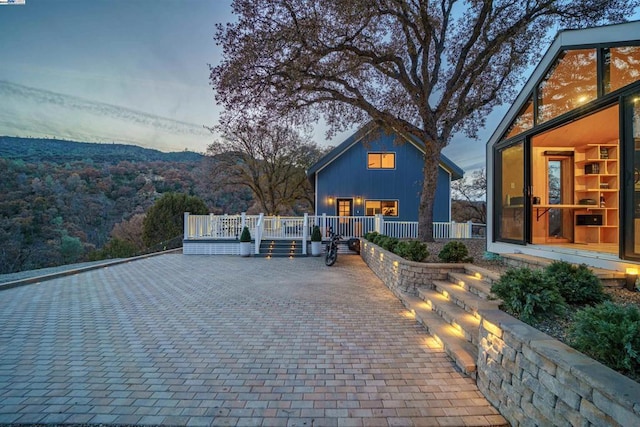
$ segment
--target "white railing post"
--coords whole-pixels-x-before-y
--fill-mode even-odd
[[[465,237],[469,239],[472,238],[472,226],[473,224],[471,220],[470,219],[467,223],[466,235]]]
[[[377,214],[375,215],[374,226],[374,231],[380,234],[384,234],[384,220],[382,214]]]
[[[327,236],[327,222],[326,213],[323,213],[322,216],[322,236]]]
[[[254,254],[258,255],[260,251],[260,247],[263,233],[264,225],[264,214],[260,212],[259,216],[258,221],[256,225],[255,235],[255,239]]]
[[[308,226],[308,214],[304,212],[303,222],[303,226],[302,245],[302,253],[303,255],[307,255],[307,245],[308,231],[309,233]]]
[[[214,225],[215,215],[212,213],[210,213],[209,216],[207,228],[208,234],[208,236],[213,237],[214,235],[214,229],[213,231]]]
[[[241,215],[241,228],[240,233],[243,230],[246,224],[246,212],[242,212]]]
[[[190,213],[188,212],[184,212],[184,223],[183,227],[184,239],[188,239],[190,237],[189,234],[189,217]]]

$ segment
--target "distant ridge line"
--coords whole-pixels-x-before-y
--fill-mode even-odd
[[[55,163],[85,160],[89,159],[95,162],[106,163],[117,163],[121,161],[144,162],[155,161],[178,162],[200,162],[204,156],[195,152],[187,151],[166,153],[158,150],[123,143],[81,142],[58,139],[0,136],[0,158],[15,160],[32,161],[47,161]]]

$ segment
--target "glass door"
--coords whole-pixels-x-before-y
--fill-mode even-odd
[[[499,150],[498,149],[496,163],[496,177],[495,181],[497,185],[494,204],[496,211],[494,229],[497,230],[496,239],[502,241],[525,244],[527,239],[526,227],[527,219],[526,213],[529,205],[529,199],[525,181],[525,164],[526,158],[524,141],[519,142]]]
[[[624,107],[624,131],[623,140],[625,145],[624,149],[625,159],[624,164],[625,168],[624,179],[624,203],[623,218],[625,226],[623,230],[631,230],[626,233],[620,233],[621,241],[623,242],[624,258],[631,259],[640,259],[640,92],[625,98]]]
[[[338,198],[337,201],[337,215],[340,217],[338,222],[339,224],[339,228],[338,233],[343,236],[351,236],[353,235],[351,227],[351,219],[353,208],[353,199],[342,199]]]

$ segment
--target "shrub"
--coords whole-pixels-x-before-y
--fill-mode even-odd
[[[184,232],[184,213],[189,212],[195,215],[204,215],[208,213],[208,209],[205,203],[197,197],[185,194],[171,193],[165,193],[149,208],[143,221],[143,231],[142,236],[145,246],[150,247],[161,242],[172,239],[178,236],[182,236]]]
[[[322,239],[320,228],[316,225],[314,225],[312,230],[311,239],[312,242],[320,242]]]
[[[426,244],[416,240],[411,241],[402,241],[397,244],[394,251],[396,254],[405,259],[412,261],[419,262],[425,259],[429,255]]]
[[[545,272],[558,287],[561,294],[568,304],[590,304],[599,303],[604,301],[609,298],[604,292],[600,279],[585,265],[576,266],[564,261],[556,261],[545,268]]]
[[[240,238],[240,242],[251,242],[251,235],[248,227],[246,226],[245,226],[242,231]]]
[[[566,304],[557,287],[543,271],[524,268],[509,268],[491,288],[492,293],[503,300],[503,309],[527,323],[532,323],[539,319],[541,315],[554,314],[559,314],[564,311]]]
[[[448,263],[467,262],[472,262],[473,260],[468,255],[468,250],[464,243],[456,241],[451,241],[446,244],[441,251],[438,256],[441,260]]]
[[[593,307],[589,307],[579,311],[575,314],[574,321],[569,330],[569,341],[573,347],[615,370],[626,372],[637,378],[640,374],[640,310],[636,307],[631,305],[627,306],[619,305],[609,302],[605,302]]]
[[[399,242],[399,239],[393,237],[387,236],[382,236],[382,238],[378,237],[377,242],[378,240],[378,245],[387,250],[390,252],[394,252],[396,246]]]
[[[372,242],[375,244],[380,246],[381,241],[387,237],[387,236],[380,234],[378,234],[374,236]]]
[[[379,233],[375,231],[371,231],[373,232],[369,232],[365,233],[364,238],[369,241],[372,242],[374,242],[375,238],[379,235]]]

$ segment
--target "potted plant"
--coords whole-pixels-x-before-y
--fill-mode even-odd
[[[317,225],[314,225],[311,236],[311,252],[312,256],[320,256],[321,252],[321,244],[322,238],[321,234],[320,229]]]
[[[250,256],[251,252],[251,235],[248,227],[246,225],[242,231],[240,238],[240,255],[244,257]]]

